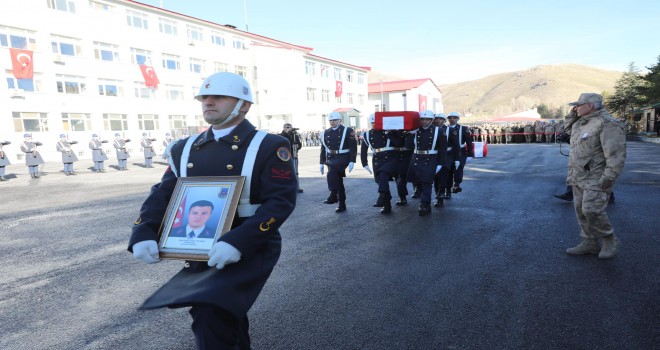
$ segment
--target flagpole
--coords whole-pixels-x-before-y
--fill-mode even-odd
[[[244,14],[245,18],[246,32],[249,32],[248,25],[247,8],[246,1],[248,0],[243,0],[244,4]]]

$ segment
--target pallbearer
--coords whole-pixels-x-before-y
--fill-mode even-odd
[[[346,175],[346,167],[351,172],[357,157],[357,144],[354,129],[341,125],[341,114],[337,112],[332,112],[328,117],[331,127],[323,131],[321,135],[320,166],[320,171],[323,176],[326,164],[328,166],[327,181],[330,195],[323,203],[330,204],[339,203],[335,211],[340,212],[346,211],[346,207],[345,203],[346,197],[345,188],[343,183],[343,179]]]
[[[460,163],[458,166],[452,168],[453,172],[453,186],[450,192],[457,193],[462,191],[461,185],[463,178],[463,171],[465,164],[471,162],[474,156],[474,151],[472,139],[468,128],[457,123],[460,118],[460,113],[456,112],[452,112],[448,115],[450,132],[451,133],[457,132],[458,136],[458,140],[460,147],[460,155],[459,159]],[[445,194],[445,199],[450,198],[451,195],[448,189]]]
[[[374,207],[382,207],[381,213],[386,214],[391,212],[391,194],[389,186],[389,181],[397,175],[397,168],[398,164],[396,154],[396,150],[390,139],[390,132],[386,130],[377,130],[374,128],[375,118],[375,114],[370,114],[369,121],[372,128],[368,131],[363,133],[363,142],[361,146],[361,161],[363,166],[368,172],[373,174],[378,187],[378,191],[379,195]],[[373,154],[372,157],[373,173],[368,164],[368,154],[370,148]]]

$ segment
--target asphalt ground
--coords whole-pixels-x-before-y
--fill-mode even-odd
[[[409,206],[395,208],[387,217],[371,206],[377,196],[375,182],[359,164],[346,179],[348,211],[335,214],[333,205],[321,204],[329,192],[318,168],[318,147],[301,149],[301,187],[296,210],[282,227],[283,251],[279,262],[250,314],[253,349],[660,349],[660,214],[660,144],[629,142],[627,164],[615,187],[616,202],[607,210],[621,243],[619,256],[606,262],[594,256],[567,256],[564,250],[580,241],[572,204],[551,197],[564,191],[567,158],[560,155],[558,145],[534,144],[490,145],[488,157],[476,159],[466,167],[463,190],[426,218],[417,216],[418,202],[409,198]],[[154,169],[139,167],[140,159],[131,159],[125,173],[109,167],[105,174],[91,173],[85,160],[76,163],[77,176],[63,176],[60,163],[46,163],[41,179],[31,180],[24,165],[8,166],[9,181],[0,183],[0,349],[195,349],[187,309],[136,310],[143,301],[182,267],[181,261],[165,261],[151,266],[136,260],[126,251],[130,228],[151,185],[157,182],[166,166],[158,163]]]

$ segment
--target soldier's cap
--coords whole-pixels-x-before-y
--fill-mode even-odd
[[[98,137],[98,135],[96,134],[92,134],[92,137]]]
[[[67,136],[64,134],[60,134],[60,138],[64,138]]]
[[[120,136],[120,134],[119,133],[115,133],[115,136]]]
[[[572,102],[567,105],[573,106],[577,106],[582,105],[588,103],[602,102],[602,95],[595,93],[582,93],[579,97],[578,101]]]
[[[24,133],[24,138],[31,137],[31,134],[26,133],[25,135]]]

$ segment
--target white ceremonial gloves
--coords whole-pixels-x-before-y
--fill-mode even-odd
[[[208,261],[208,266],[215,267],[220,270],[220,269],[224,268],[225,265],[237,262],[241,259],[241,254],[239,250],[238,250],[230,244],[223,241],[221,241],[214,244],[208,254],[210,258]]]
[[[466,163],[471,163],[473,159],[473,157],[467,157],[466,159]]]
[[[324,165],[322,164],[320,164],[320,171],[321,175],[324,175]]]
[[[354,167],[354,163],[352,162],[351,161],[348,165],[349,173],[352,172],[352,171]]]
[[[160,261],[159,254],[158,245],[155,240],[148,240],[135,243],[132,248],[134,258],[141,260],[149,264],[157,263]]]
[[[458,168],[460,165],[460,161],[456,161],[454,162],[455,168]]]
[[[435,172],[436,174],[441,171],[442,167],[443,166],[439,165],[436,167],[436,172]]]
[[[371,174],[373,174],[372,170],[370,169],[369,165],[365,165],[367,166],[364,166],[364,170],[365,169]]]

